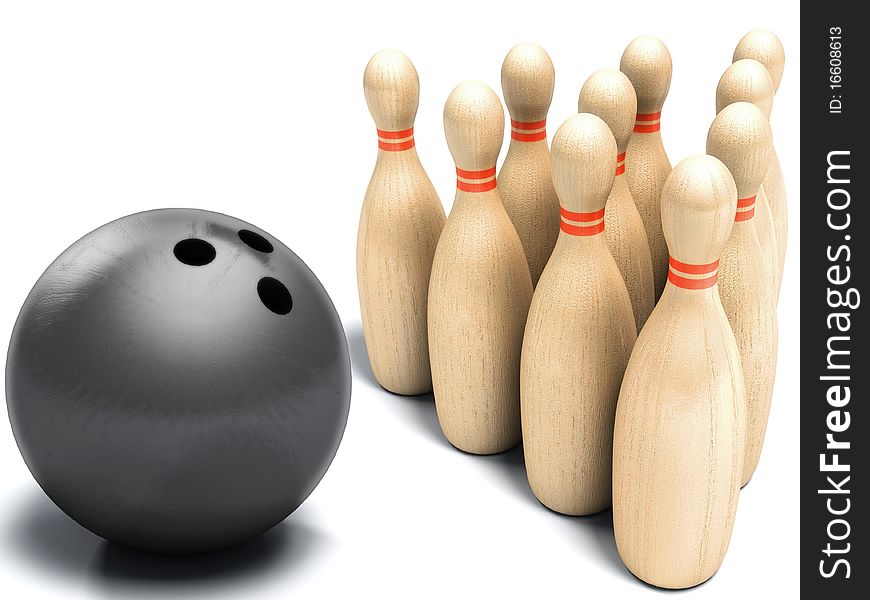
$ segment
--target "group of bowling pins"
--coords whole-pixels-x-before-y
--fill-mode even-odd
[[[672,60],[664,42],[650,35],[637,38],[624,50],[619,68],[593,72],[579,91],[579,112],[560,125],[548,150],[546,124],[556,78],[551,58],[538,44],[522,43],[510,50],[501,68],[502,90],[510,116],[511,142],[500,173],[495,169],[506,125],[501,100],[484,82],[463,82],[450,93],[444,108],[444,130],[456,167],[456,196],[448,218],[416,154],[413,127],[419,100],[419,77],[408,57],[397,51],[381,51],[369,61],[364,77],[365,98],[377,128],[379,155],[363,204],[358,236],[357,269],[364,334],[374,375],[383,387],[398,394],[433,393],[443,435],[457,448],[477,455],[506,451],[522,441],[529,484],[542,504],[563,514],[588,515],[613,507],[615,537],[622,560],[642,580],[666,588],[686,588],[703,582],[717,571],[729,543],[739,492],[758,464],[769,412],[777,354],[777,304],[785,254],[787,214],[782,174],[772,146],[769,114],[784,66],[784,50],[774,33],[756,29],[740,41],[716,91],[716,115],[707,135],[707,154],[687,158],[672,169],[660,135],[661,113],[671,82]]]

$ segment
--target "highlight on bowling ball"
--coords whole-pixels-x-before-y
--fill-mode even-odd
[[[12,334],[6,370],[7,405],[15,439],[29,469],[46,494],[75,521],[104,538],[137,549],[167,553],[192,553],[219,549],[255,536],[281,522],[309,496],[332,463],[345,429],[351,394],[351,369],[346,339],[333,303],[313,272],[287,247],[268,233],[233,217],[201,210],[165,209],[134,214],[102,226],[74,243],[47,268],[25,301]]]

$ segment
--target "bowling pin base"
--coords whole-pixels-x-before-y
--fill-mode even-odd
[[[384,368],[385,361],[381,358],[380,362],[371,349],[372,345],[369,341],[369,336],[363,326],[363,337],[366,348],[366,356],[374,379],[380,387],[390,393],[402,396],[415,396],[433,392],[430,370],[419,367],[420,361],[416,359],[417,369],[409,361],[400,368],[394,363]],[[383,356],[390,356],[384,352]],[[425,357],[428,362],[428,353]]]
[[[460,451],[467,454],[482,456],[500,454],[511,450],[517,447],[521,441],[521,435],[518,433],[515,440],[512,439],[504,443],[498,444],[464,444],[454,440],[446,434],[442,426],[442,433],[447,441],[455,448]]]
[[[532,486],[532,491],[535,497],[541,505],[550,511],[559,515],[571,517],[588,517],[600,514],[609,510],[612,508],[612,503],[590,504],[586,506],[569,506],[543,499],[535,490]]]
[[[643,584],[652,588],[666,590],[686,590],[695,588],[703,585],[712,579],[718,572],[718,570],[709,575],[707,578],[699,582],[686,585],[673,585],[659,584],[645,579],[636,573],[629,567],[626,564],[626,568],[633,577]]]
[[[432,385],[421,385],[417,386],[413,385],[393,385],[385,384],[373,371],[373,376],[375,380],[382,389],[392,394],[402,396],[418,396],[432,393]]]
[[[432,392],[431,386],[427,388],[410,388],[392,389],[379,381],[378,382],[379,386],[384,390],[394,395],[410,397],[428,394]]]

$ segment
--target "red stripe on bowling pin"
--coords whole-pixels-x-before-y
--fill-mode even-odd
[[[755,195],[751,197],[738,199],[737,204],[737,211],[735,217],[735,221],[738,222],[745,221],[753,218],[755,209],[756,196]]]
[[[511,119],[511,138],[516,141],[527,142],[541,141],[546,139],[546,119],[534,122],[524,122],[518,121]]]
[[[660,131],[660,125],[661,111],[654,113],[638,113],[636,116],[636,122],[634,128],[634,133],[651,133]]]
[[[604,208],[598,211],[582,213],[572,212],[560,207],[560,216],[561,214],[560,227],[561,231],[574,236],[592,236],[604,231]]]
[[[697,290],[710,288],[717,283],[718,277],[718,269],[719,261],[707,264],[695,264],[683,263],[671,257],[669,259],[669,266],[668,281],[678,287],[685,289]],[[699,275],[702,277],[687,277],[684,275]]]
[[[477,171],[472,171],[466,170],[456,167],[457,181],[456,186],[458,190],[474,193],[484,192],[494,189],[497,185],[496,176],[496,167],[494,166],[488,169]]]
[[[617,156],[617,164],[615,174],[617,176],[624,174],[625,170],[625,163],[626,153],[624,152]]]
[[[381,150],[394,152],[407,150],[415,146],[413,134],[413,127],[408,129],[399,131],[389,131],[377,129],[378,141],[378,146]]]

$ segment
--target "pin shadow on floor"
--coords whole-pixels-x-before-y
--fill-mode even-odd
[[[69,577],[83,575],[93,580],[95,587],[105,589],[110,596],[133,591],[168,593],[209,594],[217,587],[233,587],[247,583],[253,585],[272,574],[285,578],[300,570],[302,564],[313,557],[324,540],[323,535],[302,520],[291,517],[268,531],[247,542],[219,551],[186,556],[152,554],[129,549],[107,541],[91,533],[76,523],[55,506],[39,489],[33,489],[19,505],[2,540],[8,551],[35,565],[49,576]]]
[[[589,555],[597,557],[603,566],[616,572],[630,580],[644,583],[633,576],[623,564],[616,547],[612,519],[612,510],[608,510],[588,516],[570,516],[555,512],[540,503],[530,488],[526,472],[522,445],[503,453],[480,457],[476,457],[484,462],[495,465],[513,489],[539,509],[560,520],[566,528],[575,531],[583,547],[589,549]]]
[[[640,583],[644,583],[633,576],[623,564],[617,550],[613,530],[611,510],[584,517],[567,516],[551,511],[539,502],[529,486],[525,468],[523,449],[521,445],[502,453],[484,456],[468,455],[470,459],[489,466],[503,478],[508,487],[543,510],[564,521],[567,527],[573,527],[581,538],[584,547],[590,547],[596,556],[600,557],[602,564],[629,579]],[[358,379],[401,401],[401,405],[423,431],[455,452],[461,452],[447,442],[440,428],[434,406],[434,399],[431,393],[418,396],[400,396],[383,389],[374,377],[368,356],[361,322],[353,322],[347,326],[346,331],[354,375]]]
[[[361,322],[357,321],[349,324],[346,328],[346,334],[355,382],[360,381],[369,386],[380,390],[389,397],[395,400],[398,407],[408,415],[420,429],[436,442],[451,447],[442,434],[435,410],[433,393],[429,393],[413,396],[404,396],[393,393],[383,388],[374,377],[368,355]]]

